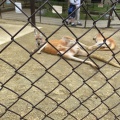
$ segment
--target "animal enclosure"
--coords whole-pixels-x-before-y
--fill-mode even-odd
[[[69,27],[65,23],[63,19],[61,19],[61,24],[60,26],[41,24],[37,23],[35,27],[30,20],[27,16],[28,22],[11,21],[7,20],[3,21],[3,24],[14,24],[23,26],[12,35],[10,29],[0,26],[0,37],[6,34],[10,37],[10,41],[4,44],[0,45],[0,119],[3,120],[119,120],[120,118],[120,79],[120,68],[115,67],[108,64],[92,58],[89,55],[98,55],[102,57],[108,61],[108,63],[111,61],[119,65],[120,65],[120,28],[113,28],[115,29],[107,28],[101,29],[97,27],[94,20],[90,28]],[[62,55],[53,55],[42,52],[38,55],[36,51],[32,53],[32,49],[36,48],[35,42],[34,31],[21,37],[17,38],[18,34],[23,32],[23,29],[26,30],[26,26],[30,26],[32,24],[34,28],[42,27],[39,30],[43,35],[46,41],[56,39],[60,39],[64,36],[69,36],[80,42],[90,46],[96,43],[93,38],[99,31],[100,33],[104,32],[103,36],[111,37],[115,39],[116,45],[115,50],[111,50],[108,45],[109,51],[98,51],[99,46],[96,50],[89,51],[83,48],[88,54],[88,58],[80,56],[78,57],[84,60],[84,61],[89,60],[93,62],[100,67],[96,69],[88,65],[83,62],[77,62],[70,60],[64,59]],[[81,7],[85,7],[83,3]],[[47,3],[50,1],[48,0],[45,2]]]

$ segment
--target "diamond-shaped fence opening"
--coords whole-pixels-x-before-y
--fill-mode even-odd
[[[83,26],[72,27],[66,24],[66,20],[71,16],[66,14],[68,7],[62,2],[54,2],[50,0],[43,1],[39,0],[35,1],[35,10],[32,15],[25,10],[18,7],[14,0],[1,0],[0,3],[1,11],[6,8],[13,6],[18,8],[22,13],[12,13],[12,18],[15,14],[16,20],[19,15],[19,20],[23,19],[23,22],[12,20],[7,20],[3,20],[6,14],[10,19],[8,12],[3,12],[0,14],[3,18],[0,25],[0,43],[1,41],[0,50],[0,119],[3,120],[120,120],[120,83],[119,79],[120,75],[120,40],[119,42],[120,34],[120,30],[119,26],[115,28],[108,28],[102,29],[99,27],[110,27],[112,20],[113,12],[119,23],[119,4],[117,0],[104,1],[104,4],[98,3],[94,3],[84,0],[80,4],[81,13],[84,13],[84,20],[81,19]],[[72,40],[67,42],[75,41],[66,46],[56,46],[50,41],[55,40],[58,44],[58,41],[65,40],[63,36],[70,36]],[[45,44],[49,45],[48,53],[51,49],[56,52],[56,56],[41,52],[41,54],[37,54],[38,50],[42,48]],[[74,54],[74,48],[82,51],[76,53],[76,60],[81,59],[82,62],[65,59],[67,54]],[[42,35],[42,39],[44,39],[46,43],[41,45],[36,48],[36,41],[39,40],[35,34],[33,29],[37,29],[38,35]],[[98,32],[103,42],[96,45],[96,41],[93,40]],[[91,12],[91,8],[95,10],[97,4],[99,11],[102,11],[95,19],[96,15]],[[42,24],[36,23],[36,26],[31,19],[35,16],[37,22],[38,18],[37,13]],[[112,41],[112,38],[115,39],[115,49],[110,46],[108,40]],[[97,69],[90,66],[88,61],[98,67]],[[21,3],[25,3],[25,6],[29,5],[29,1],[21,1]],[[53,6],[61,6],[62,10],[59,14],[58,8]],[[100,51],[101,47],[108,49],[105,51]],[[108,21],[103,19],[108,16]],[[87,55],[82,56],[83,51]],[[77,8],[72,12],[76,12],[78,8]],[[95,49],[90,49],[91,45]],[[51,13],[48,17],[44,16]],[[107,6],[106,10],[103,6]],[[88,47],[84,47],[83,43]],[[97,56],[95,60],[95,56]]]

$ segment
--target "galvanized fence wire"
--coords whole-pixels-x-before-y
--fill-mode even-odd
[[[77,37],[70,27],[66,25],[66,19],[70,17],[68,15],[67,18],[63,18],[53,7],[48,0],[45,1],[37,10],[33,15],[29,16],[17,6],[15,5],[14,1],[10,0],[11,3],[15,6],[26,16],[27,20],[26,24],[18,31],[16,33],[14,36],[10,34],[9,30],[6,30],[4,27],[0,26],[1,30],[7,33],[11,37],[11,41],[6,44],[0,51],[0,54],[4,53],[4,51],[14,43],[28,54],[29,58],[22,63],[19,67],[14,66],[13,64],[9,62],[3,57],[0,58],[1,63],[0,64],[4,64],[8,67],[13,71],[12,75],[8,77],[3,81],[2,79],[0,82],[0,95],[1,93],[0,102],[0,116],[1,120],[13,119],[18,120],[16,119],[25,120],[38,120],[36,119],[43,120],[83,120],[103,120],[107,119],[112,120],[120,120],[120,86],[114,87],[118,85],[113,85],[111,81],[114,77],[119,76],[120,69],[117,69],[112,75],[108,77],[102,69],[102,68],[106,67],[107,62],[100,66],[98,70],[97,70],[92,74],[88,76],[90,77],[85,77],[76,70],[78,69],[82,70],[82,66],[86,60],[90,59],[93,63],[97,65],[96,61],[90,57],[95,51],[101,47],[101,46],[89,53],[84,48],[78,41],[81,38],[89,33],[91,29],[95,28],[98,32],[99,31],[106,41],[106,38],[102,35],[101,30],[97,27],[96,23],[107,13],[114,9],[118,1],[111,1],[113,5],[111,7],[108,11],[101,16],[98,20],[94,20],[86,8],[84,1],[82,2],[81,6],[89,17],[93,20],[93,25],[83,34],[79,37]],[[34,57],[38,49],[33,53],[32,53],[17,41],[15,38],[28,24],[32,24],[32,26],[39,30],[40,34],[41,32],[49,44],[54,47],[48,40],[52,36],[57,32],[63,27],[70,31],[72,35],[76,38],[76,43],[72,47],[76,44],[79,44],[81,48],[85,50],[88,54],[88,57],[83,60],[85,61],[80,63],[76,66],[72,65],[69,61],[63,58],[64,53],[60,55],[58,59],[48,67]],[[48,36],[45,35],[42,30],[40,30],[31,22],[31,18],[47,3],[51,8],[55,10],[56,14],[61,18],[61,25]],[[44,70],[34,81],[26,75],[19,71],[24,68],[32,60],[39,66],[41,66]],[[58,64],[62,58],[69,66],[70,66],[71,70],[66,76],[61,78],[57,76],[54,72],[51,72],[51,69],[54,69],[54,66]],[[18,75],[22,78],[29,84],[25,90],[21,93],[8,86],[8,83],[15,79],[16,75]],[[65,83],[73,74],[77,75],[77,79],[82,81],[81,85],[76,85],[72,91]],[[95,90],[89,83],[90,79],[95,79],[97,74],[101,74],[103,79],[104,79],[104,83]],[[40,87],[38,83],[43,83],[45,87],[48,87],[47,82],[45,84],[43,81],[46,75],[53,77],[52,78],[55,83],[52,83],[49,90],[48,91]],[[105,43],[110,50],[112,54],[111,59],[108,60],[108,63],[113,60],[120,64],[118,57],[120,54],[120,50],[115,52]],[[103,89],[108,85],[111,89],[110,93],[103,99],[102,94],[98,94],[101,89]],[[119,28],[107,38],[119,33],[120,28]],[[77,92],[84,93],[84,98],[79,98]],[[2,96],[6,90],[8,96],[11,95],[11,97]],[[1,7],[7,0],[3,0],[0,4]],[[64,93],[59,93],[55,92],[60,89]],[[28,97],[29,99],[25,98],[24,96],[30,94],[30,98]],[[27,107],[22,115],[22,108]],[[34,94],[36,92],[31,90],[36,89],[38,95]],[[113,101],[113,104],[115,100],[115,104],[110,105]],[[84,87],[89,89],[85,91]],[[33,98],[33,101],[29,100],[31,98]],[[106,103],[110,100],[110,104]],[[88,91],[91,94],[87,94]],[[19,107],[21,109],[19,112]],[[52,84],[55,84],[54,87]],[[59,88],[62,87],[62,90]],[[6,74],[5,76],[7,76],[7,72]],[[13,94],[14,98],[12,98]],[[55,95],[57,96],[55,99]],[[92,103],[93,107],[91,105]]]

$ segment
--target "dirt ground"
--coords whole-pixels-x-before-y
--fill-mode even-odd
[[[90,66],[85,64],[80,64],[80,63],[68,60],[66,61],[58,56],[56,56],[44,53],[31,55],[29,54],[35,47],[34,33],[32,32],[16,39],[15,38],[15,42],[10,43],[6,43],[0,46],[0,84],[1,88],[0,95],[0,110],[1,120],[17,120],[21,119],[26,120],[64,120],[98,120],[96,119],[105,120],[119,120],[120,118],[120,73],[119,75],[120,69],[110,65],[106,65],[98,70],[94,69]],[[89,29],[79,28],[69,28],[71,32],[66,28],[64,26],[59,29],[58,30],[59,26],[39,24],[36,25],[43,28],[39,29],[47,36],[52,36],[48,39],[60,39],[65,35],[73,37],[72,32],[78,37],[82,36]],[[97,31],[94,27],[82,37],[78,40],[88,45],[92,45],[95,43],[92,39],[97,32]],[[112,61],[116,62],[117,59],[120,63],[120,31],[119,31],[111,37],[115,39],[117,46],[113,53],[118,53]],[[101,56],[108,60],[112,57],[112,51],[97,51],[93,53]],[[113,34],[117,29],[106,29],[108,28],[99,30],[104,31],[106,36]],[[9,21],[10,24],[18,24],[25,25],[25,22],[19,22]],[[104,65],[104,63],[93,59],[96,63],[100,66]],[[3,23],[7,24],[8,20]],[[85,56],[80,58],[85,59]],[[52,33],[58,29],[54,34]]]

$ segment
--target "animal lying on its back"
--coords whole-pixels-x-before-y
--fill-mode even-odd
[[[101,45],[99,49],[97,50],[107,51],[111,49],[112,50],[114,50],[116,46],[115,40],[111,37],[109,38],[105,38],[104,40],[104,36],[103,38],[102,34],[99,33],[92,39],[96,41],[96,44],[94,45],[98,46]],[[107,45],[106,46],[106,44],[107,44]],[[109,47],[108,48],[108,46],[109,46]]]
[[[82,47],[86,48],[86,49],[90,50],[94,49],[98,47],[97,45],[89,46],[86,45],[80,42],[79,42],[72,38],[67,36],[62,38],[63,39],[57,40],[59,39],[52,40],[48,40],[50,41],[46,42],[42,35],[35,29],[34,31],[36,43],[37,44],[37,48],[40,48],[37,53],[41,53],[41,51],[45,52],[49,54],[57,55],[62,54],[63,57],[67,59],[69,59],[80,62],[83,62],[90,65],[95,68],[98,68],[98,66],[92,62],[88,60],[84,60],[77,57],[75,56],[86,56],[87,58],[88,54]],[[112,62],[109,62],[100,56],[94,55],[90,55],[90,57],[97,59],[104,62],[120,68],[120,65],[116,64]]]

